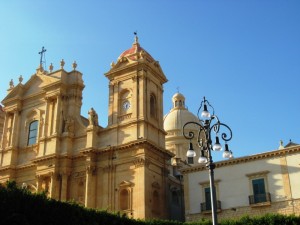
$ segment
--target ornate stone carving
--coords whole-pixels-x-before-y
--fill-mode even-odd
[[[151,162],[147,159],[142,158],[138,158],[133,161],[133,162],[136,168],[144,166],[149,167],[150,163]]]
[[[95,175],[97,167],[96,169],[96,166],[89,165],[86,167],[86,171],[88,175],[89,174]]]
[[[74,178],[78,178],[83,177],[86,175],[86,171],[82,171],[78,172],[75,172],[73,175]]]
[[[64,132],[68,132],[72,133],[74,132],[75,122],[74,124],[74,119],[73,119],[70,117],[68,117],[64,122]]]

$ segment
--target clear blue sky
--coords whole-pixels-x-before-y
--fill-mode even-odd
[[[39,64],[39,52],[44,45],[47,50],[46,55],[47,68],[52,61],[55,70],[59,68],[59,62],[62,58],[66,61],[65,69],[70,71],[72,62],[76,60],[85,82],[82,115],[86,116],[89,108],[94,107],[100,118],[100,125],[107,126],[108,104],[108,81],[103,74],[109,70],[111,62],[116,60],[123,51],[131,47],[134,37],[132,32],[137,31],[140,43],[161,65],[169,81],[164,87],[164,115],[171,109],[171,96],[180,88],[180,92],[185,95],[188,109],[195,114],[204,95],[214,107],[221,121],[229,125],[233,131],[233,138],[229,145],[236,156],[243,156],[277,149],[281,138],[286,145],[290,139],[300,144],[299,130],[300,126],[299,112],[300,56],[300,0],[294,0],[210,0],[154,0],[150,1],[134,0],[121,1],[115,0],[106,1],[102,0],[71,1],[12,0],[0,2],[0,98],[4,99],[10,79],[14,79],[16,85],[20,74],[24,77],[23,83],[29,79]],[[219,159],[220,154],[215,158]]]

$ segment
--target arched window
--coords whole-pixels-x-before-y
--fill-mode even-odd
[[[126,189],[124,189],[120,191],[120,210],[128,210],[129,208],[129,191]]]
[[[150,113],[151,117],[157,118],[156,117],[156,109],[157,111],[156,107],[157,109],[156,104],[156,99],[154,95],[151,95],[150,98]]]
[[[38,130],[38,120],[34,120],[36,121],[31,122],[29,126],[28,141],[28,145],[32,145],[36,143]]]

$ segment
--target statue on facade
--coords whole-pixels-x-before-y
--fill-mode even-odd
[[[89,125],[90,125],[98,126],[98,115],[94,109],[92,108],[91,108],[88,113],[89,115],[88,119],[89,121]]]

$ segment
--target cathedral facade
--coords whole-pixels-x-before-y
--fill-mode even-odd
[[[80,115],[84,85],[81,72],[76,70],[76,62],[73,63],[73,70],[68,72],[64,68],[65,61],[61,61],[59,70],[53,71],[52,63],[47,71],[40,65],[28,81],[23,84],[21,78],[16,86],[11,82],[7,96],[3,99],[2,122],[3,133],[0,146],[0,182],[4,184],[8,180],[12,180],[34,192],[45,192],[48,197],[63,201],[73,200],[90,208],[106,209],[114,212],[118,211],[134,218],[150,218],[181,219],[183,212],[182,188],[179,179],[170,173],[171,159],[175,154],[165,148],[165,142],[166,131],[163,126],[163,85],[167,80],[158,62],[146,51],[140,45],[136,36],[132,47],[121,54],[116,63],[111,63],[111,69],[105,74],[109,83],[108,127],[99,126],[97,113],[92,107],[85,117]]]

